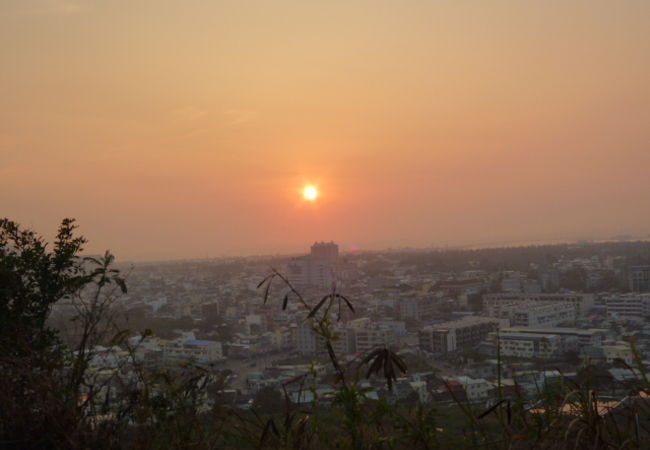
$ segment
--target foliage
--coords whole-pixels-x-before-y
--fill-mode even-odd
[[[85,375],[91,355],[88,350],[107,337],[109,326],[108,308],[112,301],[114,288],[125,293],[127,284],[112,267],[113,257],[108,251],[101,259],[79,257],[85,238],[73,236],[76,226],[73,219],[63,219],[51,252],[42,238],[7,219],[1,219],[0,225],[0,372],[3,376],[3,388],[0,392],[0,434],[3,442],[22,447],[63,446],[83,441],[88,422],[84,422],[82,393],[93,394],[94,388],[87,389]],[[53,305],[63,300],[76,310],[79,326],[78,341],[75,350],[64,348],[55,331],[48,327],[46,321]]]

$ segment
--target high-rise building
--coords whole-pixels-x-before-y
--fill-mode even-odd
[[[301,257],[293,258],[288,262],[287,269],[287,274],[290,282],[297,287],[308,287],[331,288],[334,279],[333,266],[327,261],[311,257],[310,255]]]
[[[311,247],[311,257],[314,258],[334,263],[338,260],[339,253],[339,249],[338,245],[331,241],[329,243],[323,242],[315,242]]]
[[[288,262],[287,273],[290,282],[297,287],[308,287],[331,288],[333,283],[337,278],[336,274],[339,250],[338,245],[333,242],[315,242],[311,247],[311,251],[309,255],[293,258]]]

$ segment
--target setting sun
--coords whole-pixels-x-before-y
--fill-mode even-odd
[[[311,186],[306,186],[303,190],[303,196],[306,200],[313,201],[318,197],[318,189],[314,186],[309,185]]]

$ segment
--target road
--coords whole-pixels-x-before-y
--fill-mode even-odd
[[[249,373],[263,371],[266,367],[270,367],[276,362],[288,359],[292,357],[292,352],[287,351],[287,352],[257,355],[247,359],[230,359],[224,362],[221,368],[226,369],[230,369],[233,373],[237,374],[237,377],[231,380],[228,387],[235,389],[246,389],[246,379]]]

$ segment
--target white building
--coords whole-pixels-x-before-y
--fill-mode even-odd
[[[593,364],[604,363],[611,364],[619,360],[623,360],[628,366],[633,366],[634,360],[634,356],[631,347],[628,343],[619,343],[621,344],[607,345],[599,347],[589,347],[582,349],[581,356],[584,364]]]
[[[509,318],[512,326],[552,327],[566,321],[572,321],[576,319],[576,309],[572,304],[560,302],[550,302],[546,303],[530,301],[525,301],[521,302],[513,301],[512,302],[503,304],[493,312],[500,311],[500,317]]]
[[[510,357],[533,358],[548,359],[570,350],[577,350],[578,346],[576,338],[572,338],[551,334],[521,333],[510,331],[501,331],[498,336],[499,349],[502,356]]]
[[[496,294],[487,294],[483,296],[483,310],[487,315],[495,317],[502,317],[502,307],[510,307],[513,303],[522,302],[555,303],[567,303],[573,305],[578,317],[587,315],[594,306],[594,294],[568,293],[569,294],[560,293],[548,293],[544,294],[540,293],[533,294],[519,293],[498,293]]]
[[[161,346],[163,353],[163,357],[167,362],[174,361],[192,361],[202,363],[216,362],[224,359],[221,343],[214,341],[208,340],[186,339],[188,340],[165,341]]]
[[[446,382],[457,381],[462,386],[465,391],[467,399],[471,401],[476,401],[485,399],[489,397],[490,392],[493,388],[493,384],[484,379],[480,378],[477,379],[465,376],[457,376],[459,377],[448,378],[444,378]]]
[[[634,293],[632,294],[614,294],[601,297],[597,299],[596,304],[599,306],[604,307],[608,316],[615,319],[642,320],[650,315],[650,294],[644,294]]]
[[[579,347],[596,346],[601,346],[608,330],[591,328],[589,329],[585,329],[562,327],[547,327],[543,328],[527,327],[509,327],[507,328],[501,328],[502,333],[514,332],[512,333],[529,333],[543,335],[556,335],[568,338],[575,338]]]

